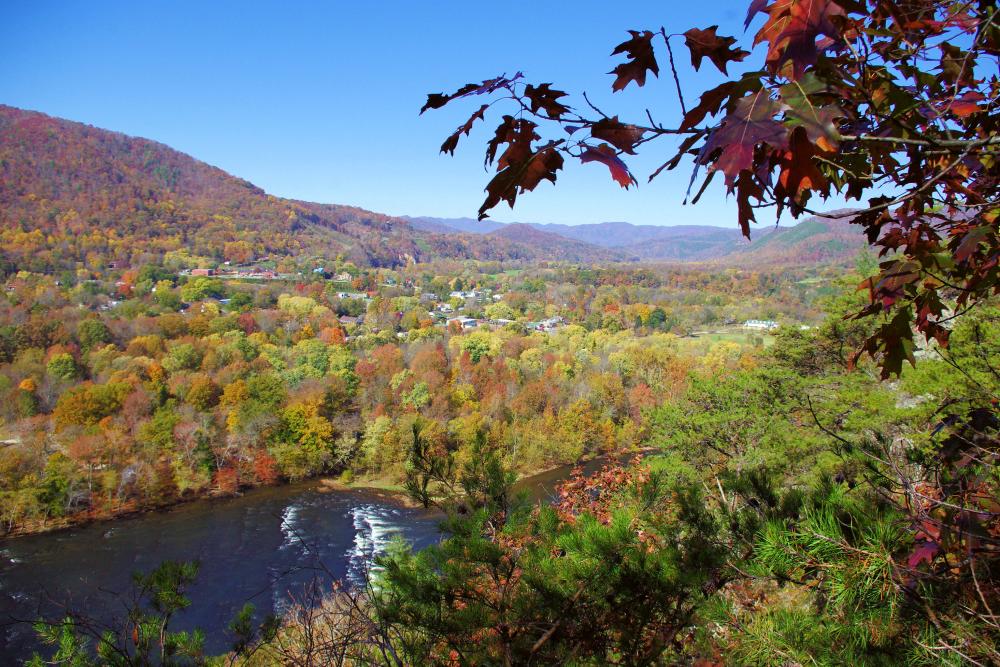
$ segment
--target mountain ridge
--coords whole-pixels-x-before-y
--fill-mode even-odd
[[[158,142],[0,104],[0,262],[9,267],[33,270],[76,270],[110,264],[133,266],[167,259],[188,266],[266,258],[342,257],[362,266],[397,266],[413,261],[477,259],[522,262],[567,261],[581,264],[636,261],[770,263],[841,261],[864,244],[862,236],[838,223],[822,220],[790,236],[782,230],[801,228],[763,227],[749,244],[735,228],[689,225],[672,227],[609,222],[586,225],[480,222],[471,219],[391,216],[348,205],[315,203],[272,196],[254,184]],[[763,243],[773,234],[779,241]]]
[[[542,238],[551,244],[554,237],[601,247],[625,261],[678,262],[698,262],[788,264],[822,261],[849,261],[866,243],[860,229],[851,227],[846,219],[816,216],[790,226],[762,225],[753,229],[751,240],[746,240],[738,229],[705,225],[678,225],[674,226],[636,225],[626,222],[608,222],[573,225],[549,223],[478,221],[471,218],[440,218],[422,216],[405,218],[419,228],[445,234],[476,234],[493,237],[503,236],[533,243]],[[532,229],[546,235],[529,238],[525,229]],[[828,215],[837,215],[843,211],[835,211]]]
[[[1,259],[18,267],[41,270],[78,268],[80,264],[146,263],[153,257],[187,253],[199,261],[218,261],[265,257],[342,256],[360,265],[397,266],[412,260],[467,259],[526,261],[564,260],[568,257],[553,245],[541,249],[504,238],[484,239],[477,235],[458,236],[417,230],[403,219],[347,205],[315,203],[277,197],[247,181],[161,143],[35,112],[0,105],[0,241],[4,241]],[[592,253],[581,253],[589,261],[611,261],[615,257],[595,247]],[[569,253],[579,260],[581,247]]]

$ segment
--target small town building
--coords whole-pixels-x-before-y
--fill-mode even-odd
[[[475,318],[465,317],[463,316],[450,319],[447,322],[449,326],[456,321],[463,330],[473,329],[478,327],[480,323]]]
[[[744,321],[743,327],[747,329],[764,330],[770,330],[778,328],[779,326],[778,322],[771,320],[763,320],[752,319]]]

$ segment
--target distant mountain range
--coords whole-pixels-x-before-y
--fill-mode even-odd
[[[651,242],[660,242],[661,247],[673,243],[690,246],[689,257],[671,257],[671,253],[654,252],[651,256],[687,259],[700,259],[718,256],[712,250],[724,245],[726,253],[733,244],[746,243],[736,227],[729,228],[691,225],[673,226],[636,225],[625,222],[609,222],[573,225],[546,223],[502,223],[489,220],[477,221],[470,218],[452,218],[406,217],[415,228],[442,233],[461,232],[483,234],[495,233],[507,226],[528,226],[543,232],[597,246],[622,250],[627,253],[636,252]],[[760,231],[767,233],[772,228],[766,227]]]
[[[270,258],[347,258],[360,265],[395,266],[412,260],[467,259],[536,262],[690,261],[776,264],[847,260],[866,243],[859,231],[842,221],[816,219],[791,227],[761,227],[750,244],[733,228],[698,226],[663,227],[615,222],[582,225],[526,224],[439,218],[399,218],[348,206],[304,202],[271,196],[252,184],[159,143],[0,104],[0,261],[10,268],[34,270],[67,270],[112,263],[131,267],[176,256],[212,261]]]
[[[502,223],[489,220],[479,221],[469,218],[405,217],[414,228],[439,234],[500,236],[540,246],[573,243],[573,254],[581,255],[589,248],[602,248],[620,261],[717,262],[747,264],[791,264],[845,261],[852,259],[867,243],[859,229],[850,225],[846,218],[810,218],[792,226],[761,226],[753,229],[753,240],[748,242],[736,228],[701,225],[659,226],[613,222],[573,225],[545,223]]]

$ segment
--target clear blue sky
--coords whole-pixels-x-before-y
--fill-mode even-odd
[[[655,110],[658,122],[676,123],[680,115],[664,57],[660,77],[644,90],[611,95],[611,49],[633,28],[666,26],[668,32],[719,24],[721,34],[741,35],[746,1],[656,2],[334,2],[74,2],[35,0],[6,3],[0,11],[0,102],[160,141],[248,180],[277,195],[313,201],[350,204],[396,215],[475,216],[488,178],[481,165],[486,131],[463,141],[455,158],[437,154],[441,141],[475,108],[468,105],[417,115],[427,93],[445,91],[504,72],[523,71],[530,82],[553,82],[572,93],[587,91],[595,102],[628,117],[640,117],[646,105]],[[642,186],[626,192],[610,181],[604,166],[570,164],[556,188],[546,183],[521,199],[513,212],[503,205],[495,210],[495,219],[571,223],[624,220],[639,224],[735,224],[735,205],[716,184],[697,207],[681,205],[691,169],[687,165],[646,186],[645,177],[674,150],[675,142],[664,142],[631,164]],[[692,72],[686,50],[678,41],[681,78],[690,98],[720,80],[706,61],[700,73]],[[747,63],[758,65],[762,55],[756,52]]]

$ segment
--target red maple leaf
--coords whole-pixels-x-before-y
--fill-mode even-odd
[[[486,186],[487,197],[479,210],[479,220],[487,218],[487,211],[503,201],[513,207],[518,194],[532,190],[543,180],[556,182],[556,172],[562,168],[564,160],[556,147],[559,142],[553,142],[521,159],[506,162],[503,156],[500,161],[505,164]]]
[[[731,188],[740,172],[751,169],[753,165],[754,149],[758,144],[765,143],[776,149],[784,149],[788,144],[788,129],[773,118],[780,110],[780,105],[768,97],[764,91],[740,99],[733,112],[726,116],[719,128],[713,131],[706,143],[703,153],[703,164],[707,162],[717,150],[721,149],[721,154],[712,164],[711,169],[721,171],[725,174],[727,186]]]
[[[629,61],[616,66],[611,73],[617,75],[612,87],[614,91],[619,91],[625,88],[630,82],[635,81],[639,87],[645,85],[647,69],[657,76],[659,69],[654,54],[652,43],[654,33],[647,31],[641,32],[630,30],[632,38],[618,45],[611,54],[615,55],[625,53]]]
[[[466,84],[453,93],[449,94],[439,93],[429,94],[426,103],[420,110],[420,115],[429,109],[441,108],[453,100],[473,95],[490,94],[515,82],[524,77],[520,71],[513,76],[509,78],[504,75],[485,80],[479,84],[473,83]]]
[[[490,106],[483,104],[469,119],[444,141],[439,152],[445,153],[446,152],[453,155],[458,143],[459,139],[462,134],[469,135],[476,120],[483,120],[485,112]]]
[[[741,49],[734,50],[730,47],[737,42],[733,36],[722,37],[717,35],[718,26],[714,25],[704,30],[693,28],[684,33],[685,42],[690,51],[692,66],[698,70],[704,57],[708,57],[722,73],[727,74],[727,66],[729,61],[740,62],[750,54],[746,51]]]
[[[635,154],[634,147],[643,137],[643,130],[634,125],[621,123],[617,116],[610,118],[603,118],[591,126],[591,134],[594,138],[606,141],[618,149],[630,154]]]
[[[756,35],[755,44],[768,41],[767,66],[774,72],[783,71],[790,79],[798,80],[808,66],[815,64],[818,54],[817,37],[824,36],[835,39],[841,35],[833,19],[846,16],[842,7],[833,0],[778,0],[766,10],[770,17]],[[786,62],[791,64],[791,71],[784,72]]]
[[[581,163],[586,163],[596,161],[605,164],[609,169],[613,179],[626,189],[631,185],[637,183],[625,164],[617,155],[612,147],[606,144],[602,144],[596,147],[588,147],[580,156]]]
[[[985,107],[980,105],[986,98],[980,93],[976,91],[969,91],[963,95],[941,105],[944,111],[949,111],[955,115],[962,118],[985,110]]]
[[[523,119],[516,119],[509,115],[505,115],[496,130],[494,137],[487,143],[486,158],[486,164],[492,164],[501,145],[508,144],[508,148],[501,154],[497,168],[501,169],[513,162],[523,161],[533,152],[531,142],[540,138],[536,132],[537,124],[531,121]]]
[[[558,101],[561,98],[566,96],[565,92],[551,89],[549,83],[543,83],[536,87],[530,84],[527,85],[524,92],[524,96],[530,101],[530,109],[532,113],[536,113],[540,110],[544,110],[547,115],[552,118],[558,118],[570,110],[569,108]]]
[[[763,190],[749,171],[742,171],[735,183],[735,189],[738,208],[738,221],[742,233],[746,238],[750,238],[750,224],[755,221],[753,206],[750,201],[751,197],[760,202],[764,195]]]
[[[781,198],[787,197],[794,201],[798,201],[803,194],[810,190],[822,190],[827,184],[826,178],[820,170],[814,157],[821,153],[810,141],[804,129],[796,129],[790,134],[789,149],[782,154],[780,161],[780,171],[776,193]]]

